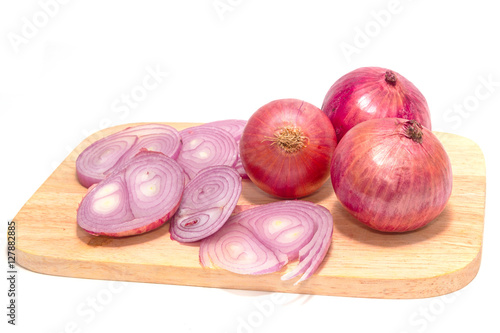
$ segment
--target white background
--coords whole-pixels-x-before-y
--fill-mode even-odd
[[[139,330],[145,332],[276,332],[309,330],[335,332],[499,332],[498,312],[500,296],[499,235],[498,142],[500,118],[500,56],[498,7],[488,0],[465,1],[289,1],[240,0],[156,1],[40,1],[2,1],[0,8],[0,143],[1,147],[0,196],[2,235],[6,234],[6,225],[69,152],[91,133],[110,125],[138,122],[203,122],[231,118],[247,119],[258,107],[274,99],[291,97],[305,100],[320,107],[327,89],[342,75],[360,66],[378,66],[393,69],[412,81],[426,97],[432,113],[433,129],[466,136],[480,145],[487,162],[487,194],[483,259],[478,276],[462,291],[443,297],[412,300],[384,300],[337,297],[289,295],[277,301],[274,294],[152,284],[124,283],[48,276],[18,268],[18,326],[12,327],[6,323],[7,283],[2,277],[0,319],[10,332],[111,332]],[[141,86],[149,71],[159,71],[158,83],[140,96]],[[128,107],[123,99],[135,92],[135,98]],[[1,236],[1,247],[6,249],[6,240]],[[98,306],[91,308],[93,298]]]

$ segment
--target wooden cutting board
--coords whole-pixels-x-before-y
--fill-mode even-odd
[[[200,266],[198,258],[198,243],[187,245],[172,241],[169,236],[169,223],[147,234],[120,239],[91,236],[77,226],[76,209],[86,189],[77,182],[75,168],[77,155],[90,144],[100,138],[134,124],[129,124],[103,130],[84,140],[63,162],[28,201],[14,219],[16,223],[17,261],[21,266],[36,272],[61,276],[224,288],[375,298],[419,298],[435,296],[453,292],[467,285],[476,275],[480,266],[484,220],[486,178],[484,157],[479,147],[469,139],[452,134],[435,133],[443,144],[451,159],[453,170],[453,191],[447,206],[441,215],[423,229],[402,234],[386,234],[369,229],[350,216],[339,203],[328,180],[319,191],[304,199],[326,206],[334,216],[333,242],[323,263],[313,277],[296,286],[290,281],[281,281],[279,277],[296,264],[291,262],[283,272],[259,276],[238,275],[221,269],[205,269]],[[278,200],[260,190],[248,180],[244,180],[239,204],[262,204]],[[166,123],[180,130],[195,125],[188,123]]]

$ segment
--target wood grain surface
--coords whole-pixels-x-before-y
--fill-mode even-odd
[[[334,228],[332,244],[321,266],[314,276],[294,287],[295,280],[281,282],[280,277],[297,263],[291,263],[281,272],[258,276],[239,275],[220,269],[205,269],[200,266],[198,256],[198,243],[187,245],[170,240],[168,223],[158,229],[146,234],[120,239],[91,236],[76,225],[76,209],[86,189],[78,183],[75,170],[75,160],[80,152],[99,138],[135,124],[129,124],[106,129],[92,135],[81,143],[63,162],[28,201],[14,219],[16,223],[17,261],[21,266],[36,272],[61,276],[224,288],[374,298],[424,298],[453,292],[467,285],[477,274],[480,264],[483,235],[486,179],[484,157],[479,147],[468,138],[446,133],[435,133],[443,144],[451,159],[453,170],[453,191],[447,206],[441,215],[423,229],[401,234],[386,234],[369,229],[350,216],[339,203],[328,180],[319,191],[303,199],[318,203],[328,208],[334,216]],[[244,180],[239,204],[262,204],[278,200],[261,191],[248,180]],[[180,129],[196,125],[189,123],[165,123]]]

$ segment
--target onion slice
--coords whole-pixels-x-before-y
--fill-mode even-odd
[[[161,152],[165,155],[174,159],[177,158],[181,148],[181,140],[179,132],[174,128],[170,126],[161,124],[146,124],[127,128],[123,130],[105,137],[95,142],[85,149],[78,157],[76,161],[76,167],[78,180],[83,186],[88,187],[103,180],[109,174],[114,170],[120,168],[126,163],[142,149]]]
[[[206,168],[201,171],[186,185],[179,208],[170,223],[170,228],[171,238],[180,242],[195,242],[211,235],[221,228],[230,216],[234,209],[238,201],[242,189],[241,178],[237,172],[232,168],[228,166],[214,166]]]
[[[299,262],[291,271],[282,276],[282,280],[292,279],[302,274],[297,284],[309,278],[318,268],[330,247],[333,230],[333,217],[325,207],[307,201],[285,200],[254,207],[232,216],[220,230],[211,236],[203,240],[200,245],[200,263],[205,267],[219,267],[240,274],[264,274],[278,271],[287,263],[298,258]]]
[[[198,172],[207,167],[218,165],[225,165],[233,167],[236,162],[238,154],[238,147],[233,137],[225,130],[216,127],[206,126],[196,126],[182,130],[180,133],[182,141],[182,148],[176,161],[184,168],[184,170],[191,180]]]
[[[226,120],[222,120],[206,123],[199,126],[205,126],[221,128],[221,129],[225,130],[230,133],[238,143],[241,138],[241,136],[243,132],[243,130],[247,123],[247,120],[232,119],[228,119]]]
[[[278,271],[288,262],[287,257],[268,248],[246,227],[237,223],[232,223],[223,228],[208,239],[201,242],[200,247],[200,263],[205,267],[218,267],[240,274],[248,274],[257,275],[270,273]]]
[[[116,170],[99,183],[91,186],[79,205],[77,212],[77,221],[79,226],[86,231],[94,235],[104,235],[114,237],[120,237],[140,234],[154,229],[165,223],[176,211],[179,206],[184,188],[184,178],[182,169],[175,160],[161,153],[144,150],[131,159],[120,169]]]
[[[239,150],[239,144],[244,128],[247,124],[247,120],[233,119],[229,119],[227,120],[223,120],[215,121],[204,124],[199,126],[206,126],[217,127],[227,131],[232,135],[236,142],[238,147],[238,156],[236,161],[233,166],[243,179],[247,179],[249,178],[245,171],[241,161]]]

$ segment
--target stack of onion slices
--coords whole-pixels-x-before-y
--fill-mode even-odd
[[[180,135],[176,129],[170,126],[161,124],[146,124],[127,128],[123,130],[105,137],[95,142],[85,149],[78,157],[76,161],[76,170],[79,181],[83,186],[88,187],[101,181],[116,169],[120,169],[126,162],[137,154],[142,149],[161,152],[171,158],[176,159],[181,149],[181,140]]]
[[[238,274],[265,274],[278,271],[291,260],[299,259],[298,265],[289,272],[282,276],[282,280],[292,279],[302,274],[300,278],[295,284],[305,280],[313,274],[321,263],[327,252],[331,243],[333,228],[333,219],[328,209],[322,206],[306,201],[285,200],[258,206],[232,216],[220,230],[211,236],[203,240],[200,245],[200,261],[203,267],[219,267]]]
[[[304,101],[295,99],[279,99],[271,102],[259,108],[249,119],[243,131],[240,142],[240,151],[241,161],[246,173],[253,183],[265,192],[283,199],[294,199],[304,197],[316,191],[325,183],[329,176],[332,155],[337,144],[334,129],[327,116],[319,109],[313,105]]]
[[[165,223],[176,211],[179,206],[184,188],[184,178],[182,169],[175,160],[161,153],[144,150],[132,158],[121,168],[109,175],[102,181],[90,187],[80,204],[77,211],[77,221],[81,228],[94,235],[104,235],[114,237],[120,237],[139,234],[155,229]]]

